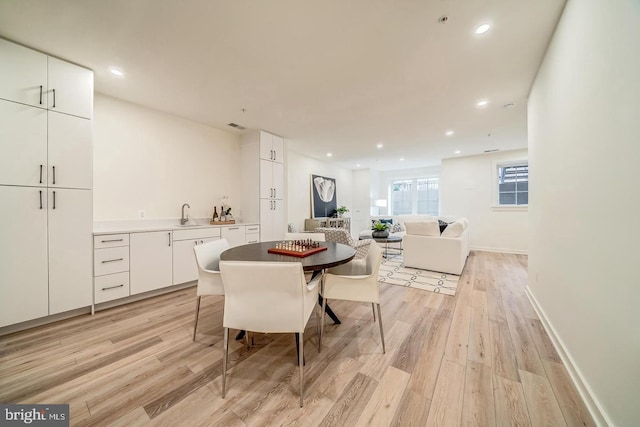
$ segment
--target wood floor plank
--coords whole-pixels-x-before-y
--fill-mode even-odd
[[[445,358],[461,365],[466,365],[468,350],[469,335],[471,315],[472,310],[470,305],[462,305],[456,307],[451,324],[451,326],[447,342],[445,346]]]
[[[552,388],[568,427],[576,427],[580,426],[587,427],[592,427],[596,425],[586,406],[580,397],[564,365],[550,360],[543,360],[543,364],[550,384]]]
[[[492,362],[490,341],[489,320],[487,308],[487,296],[485,291],[473,290],[472,311],[470,325],[468,350],[467,357],[469,360],[491,366]]]
[[[492,381],[493,375],[491,367],[481,363],[469,361],[466,368],[462,417],[462,426],[476,427],[479,426],[496,426],[495,413],[495,406],[493,392],[493,385]]]
[[[460,425],[462,414],[462,408],[465,377],[465,366],[459,364],[449,360],[444,360],[439,375],[431,405],[426,426],[456,426]]]
[[[351,427],[355,425],[378,385],[378,382],[362,374],[358,373],[350,383],[346,387],[342,394],[323,419],[319,425],[321,427]]]
[[[390,365],[386,371],[382,379],[379,383],[355,425],[360,426],[383,425],[389,425],[393,419],[401,400],[402,396],[410,378],[409,374]]]
[[[545,376],[541,376],[525,371],[521,371],[520,375],[522,380],[523,389],[532,425],[537,426],[549,426],[558,427],[567,426],[550,384]]]
[[[511,379],[519,382],[520,380],[516,358],[508,326],[506,320],[490,320],[490,333],[491,351],[493,371],[495,375],[499,375],[505,378]]]
[[[496,416],[496,424],[500,427],[528,427],[532,425],[527,406],[522,386],[519,382],[510,380],[494,374],[494,381],[495,387],[494,392]]]
[[[407,387],[401,399],[393,419],[389,425],[396,427],[421,427],[426,425],[428,417],[431,401],[423,396],[416,393],[408,388]]]

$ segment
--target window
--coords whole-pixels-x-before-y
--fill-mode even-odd
[[[502,206],[505,205],[528,205],[528,163],[523,163],[504,165],[498,165],[498,204]]]
[[[392,181],[390,187],[391,215],[414,214],[424,214],[437,216],[439,213],[439,178],[416,178],[396,180]]]

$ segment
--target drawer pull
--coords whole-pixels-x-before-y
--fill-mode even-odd
[[[119,284],[121,285],[118,285],[102,288],[102,291],[124,287],[124,284]]]
[[[106,263],[121,261],[123,261],[123,258],[119,258],[117,259],[107,260],[103,260],[102,262],[103,264]]]
[[[122,237],[121,239],[116,239],[104,240],[100,241],[103,243],[115,242],[119,242],[123,241]]]
[[[228,228],[228,230],[237,230],[240,228],[238,227],[230,227],[232,228]]]

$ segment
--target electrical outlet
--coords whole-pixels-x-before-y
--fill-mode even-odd
[[[145,211],[143,210],[139,210],[138,213],[138,217],[140,218],[144,218],[145,216]]]

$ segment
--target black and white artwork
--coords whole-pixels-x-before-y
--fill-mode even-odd
[[[335,179],[316,175],[311,175],[311,186],[312,198],[311,196],[313,218],[321,218],[332,217],[335,213],[337,208],[336,193],[336,183]]]

